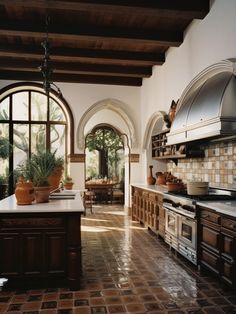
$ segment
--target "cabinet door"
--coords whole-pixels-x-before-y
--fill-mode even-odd
[[[43,269],[44,262],[43,249],[43,237],[42,233],[36,232],[26,232],[22,233],[22,253],[23,255],[21,260],[25,262],[21,262],[22,266],[22,273],[25,275],[34,275],[42,273]]]
[[[201,247],[201,255],[200,253],[201,265],[204,266],[205,266],[215,273],[219,275],[220,271],[220,259],[219,255],[217,255],[203,247]]]
[[[224,232],[222,232],[222,251],[221,253],[223,257],[229,260],[232,261],[236,258],[235,257],[236,251],[235,253],[236,247],[236,238]]]
[[[47,268],[46,271],[49,274],[61,274],[65,273],[66,265],[66,254],[65,250],[66,244],[66,236],[64,232],[47,232],[45,235],[46,257],[45,255]]]
[[[220,248],[220,232],[208,227],[209,226],[202,225],[201,244],[214,252],[214,253],[219,254]]]
[[[0,233],[0,272],[2,276],[15,275],[20,275],[21,270],[20,267],[20,237],[18,233],[10,233],[6,234],[2,233],[1,235]],[[5,252],[2,255],[1,252]]]
[[[222,267],[221,268],[221,275],[223,280],[227,283],[233,286],[235,286],[236,284],[236,264],[227,260],[223,257],[222,256],[221,263]]]

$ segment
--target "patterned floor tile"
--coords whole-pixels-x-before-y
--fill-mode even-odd
[[[67,287],[50,288],[30,290],[0,291],[0,314],[7,314],[117,314],[121,313],[142,314],[231,314],[236,313],[236,291],[220,286],[213,276],[198,271],[196,267],[181,257],[175,256],[174,252],[170,251],[164,241],[160,239],[136,222],[132,222],[121,206],[111,206],[95,205],[93,214],[88,213],[86,217],[82,217],[82,247],[83,273],[81,290],[72,291]]]

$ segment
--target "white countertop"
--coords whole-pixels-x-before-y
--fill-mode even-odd
[[[139,184],[131,184],[131,186],[144,189],[152,192],[162,193],[167,192],[167,187],[160,185],[155,185],[157,184],[153,185]]]
[[[52,199],[47,203],[37,203],[33,202],[32,205],[17,205],[15,195],[12,195],[0,201],[0,214],[3,213],[8,213],[6,214],[15,213],[36,213],[34,212],[43,213],[51,213],[56,212],[54,213],[67,212],[84,212],[84,207],[83,202],[81,198],[81,193],[85,192],[84,191],[76,190],[76,194],[74,199]]]
[[[236,200],[232,201],[199,201],[198,200],[197,205],[205,207],[216,211],[220,213],[228,215],[234,217],[236,217]]]

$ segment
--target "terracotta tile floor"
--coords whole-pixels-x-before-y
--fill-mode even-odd
[[[181,314],[185,313],[192,314],[205,313],[209,314],[228,313],[236,313],[236,291],[224,290],[214,278],[199,273],[196,268],[180,257],[176,257],[162,241],[135,222],[132,222],[120,206],[93,206],[94,214],[88,214],[82,220],[83,264],[84,273],[81,290],[77,291],[71,291],[66,288],[48,289],[24,291],[0,291],[0,313],[15,314],[15,313],[36,314],[42,313],[47,314],[66,314],[70,313],[79,314],[109,314],[124,313]]]

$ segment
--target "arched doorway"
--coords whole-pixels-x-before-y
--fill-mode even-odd
[[[124,189],[125,206],[130,206],[130,181],[131,173],[130,160],[129,158],[132,148],[135,148],[137,138],[135,129],[134,124],[132,120],[126,111],[127,109],[127,105],[118,100],[109,98],[100,101],[92,105],[83,115],[79,123],[77,131],[77,138],[78,148],[81,152],[85,153],[85,141],[86,135],[90,133],[97,125],[101,124],[105,124],[109,125],[119,131],[122,136],[124,145],[125,160]],[[85,168],[84,170],[84,179],[85,177]]]
[[[113,197],[113,192],[112,195],[112,199],[110,196],[110,201],[114,202],[115,201],[123,204],[124,200],[123,196],[124,194],[124,177],[125,171],[124,144],[122,136],[118,130],[109,125],[97,125],[86,137],[85,152],[86,154],[85,171],[86,182],[101,184],[109,183],[109,189],[111,184],[112,184],[114,196],[118,196],[118,190],[121,196],[117,199],[117,197]],[[97,199],[99,202],[99,193]],[[100,201],[105,201],[100,198]]]

